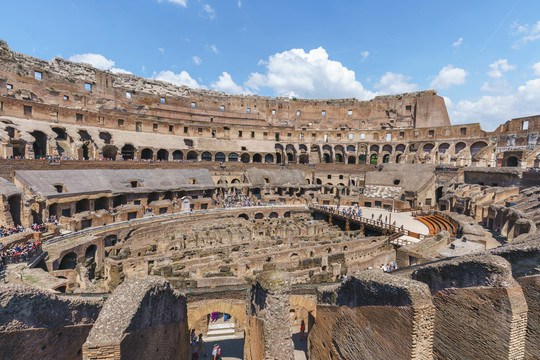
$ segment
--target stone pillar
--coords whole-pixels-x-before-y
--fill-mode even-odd
[[[249,321],[248,336],[250,340],[245,346],[245,359],[252,360],[294,360],[294,348],[290,326],[290,282],[288,273],[273,270],[263,272],[258,275],[251,291],[251,303],[250,301],[251,315]]]

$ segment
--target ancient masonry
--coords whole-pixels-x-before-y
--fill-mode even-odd
[[[305,355],[310,359],[490,359],[527,360],[540,358],[540,152],[538,115],[509,120],[490,133],[477,124],[451,125],[443,99],[433,90],[374,98],[368,102],[351,99],[299,99],[240,96],[183,87],[125,74],[117,74],[57,58],[46,61],[12,51],[5,41],[0,41],[0,345],[0,359],[179,359],[190,360],[190,333],[210,334],[212,313],[228,314],[230,321],[220,320],[221,331],[243,339],[244,360],[293,360],[297,352],[300,323],[306,326]]]

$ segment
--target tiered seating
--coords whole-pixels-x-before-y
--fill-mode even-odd
[[[430,236],[434,235],[442,231],[447,231],[453,236],[455,235],[457,230],[453,224],[449,221],[441,216],[435,215],[428,215],[430,216],[425,216],[414,218],[423,223],[428,227]]]

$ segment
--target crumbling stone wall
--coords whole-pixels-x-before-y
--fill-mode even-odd
[[[83,360],[112,359],[116,360],[156,359],[182,359],[187,360],[189,355],[189,333],[187,325],[187,315],[186,300],[184,295],[172,289],[169,283],[161,277],[143,276],[129,279],[120,285],[105,304],[83,347]]]
[[[60,297],[50,292],[27,286],[13,285],[0,285],[0,359],[18,359],[22,360],[51,359],[67,360],[82,359],[82,347],[102,307],[102,300],[76,297]]]
[[[431,359],[432,349],[434,308],[429,293],[429,289],[425,284],[407,279],[397,277],[377,271],[363,272],[356,276],[349,278],[341,284],[322,287],[318,289],[317,319],[309,337],[308,349],[310,359],[381,359],[385,358],[406,359]]]

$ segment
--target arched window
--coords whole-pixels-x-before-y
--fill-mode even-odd
[[[226,158],[225,154],[223,152],[219,152],[215,154],[215,161],[218,162],[225,162]]]
[[[212,154],[209,152],[203,152],[201,156],[201,160],[204,161],[212,161]]]
[[[230,153],[228,156],[229,163],[230,162],[237,162],[238,160],[238,154],[234,153]]]

